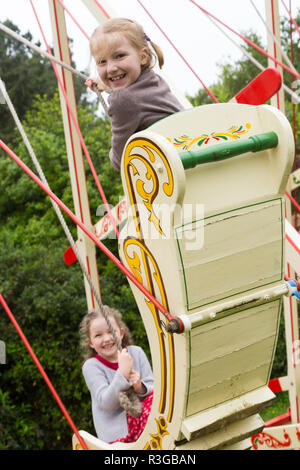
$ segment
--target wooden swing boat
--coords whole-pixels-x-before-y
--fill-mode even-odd
[[[161,304],[181,321],[181,332],[171,334],[167,320],[147,298],[130,282],[148,335],[155,378],[154,402],[146,428],[137,442],[130,444],[108,444],[83,431],[79,431],[89,449],[107,450],[174,449],[249,449],[252,444],[249,438],[262,430],[264,425],[257,412],[271,403],[275,396],[267,386],[274,356],[283,297],[292,293],[284,278],[285,252],[284,193],[293,160],[294,142],[290,127],[284,115],[272,107],[223,104],[191,109],[172,116],[131,137],[124,151],[122,165],[122,177],[127,209],[119,242],[120,255],[124,264]],[[274,133],[279,142],[254,154],[249,151],[222,161],[209,161],[217,151],[190,154],[186,160],[208,158],[207,162],[191,168],[185,166],[187,152],[247,139],[267,133]],[[78,437],[73,436],[73,449],[81,449]]]
[[[285,233],[284,193],[294,156],[294,139],[289,123],[281,112],[269,105],[216,104],[190,109],[171,116],[132,136],[128,141],[123,153],[121,171],[128,210],[126,223],[120,232],[119,251],[123,263],[163,306],[182,321],[185,330],[179,334],[167,332],[167,321],[149,300],[129,281],[145,326],[149,342],[154,375],[154,399],[148,422],[138,442],[108,444],[81,430],[80,434],[90,449],[154,449],[202,449],[246,449],[251,447],[250,437],[263,429],[264,423],[258,413],[272,402],[275,396],[268,386],[277,340],[283,296],[290,295],[288,284],[284,281]],[[278,140],[272,146],[256,152],[249,152],[219,161],[210,161],[206,154],[211,148],[211,159],[217,158],[218,145],[226,148],[267,133],[275,134]],[[207,162],[185,170],[186,158],[191,150],[198,154],[199,161],[205,153]],[[74,435],[73,449],[81,447]]]

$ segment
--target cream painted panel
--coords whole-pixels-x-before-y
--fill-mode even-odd
[[[198,412],[240,396],[245,393],[255,389],[265,384],[265,378],[268,373],[270,364],[268,362],[267,364],[263,364],[255,369],[244,372],[243,376],[239,375],[217,384],[210,389],[207,388],[196,393],[190,392],[187,410],[187,417]]]
[[[281,301],[277,300],[273,302],[237,313],[229,317],[195,328],[191,333],[191,369],[187,410],[188,415],[197,412],[235,397],[266,384],[269,378],[270,364],[273,358],[278,330]]]
[[[231,296],[240,293],[274,282],[279,281],[281,277],[281,273],[280,266],[277,272],[273,274],[268,264],[277,258],[280,263],[278,255],[278,243],[263,245],[259,248],[225,256],[221,259],[203,265],[188,267],[185,272],[188,287],[187,291],[188,295],[188,310],[190,310]],[[260,262],[255,264],[254,268],[257,274],[256,277],[251,270],[251,261],[254,262],[257,256]]]
[[[237,201],[251,202],[256,199],[267,197],[271,195],[283,193],[290,173],[294,152],[294,141],[292,131],[288,121],[282,112],[269,105],[253,106],[238,104],[217,104],[198,107],[175,114],[152,125],[149,130],[159,133],[169,139],[174,144],[178,151],[197,150],[201,141],[201,136],[207,135],[207,140],[200,145],[202,149],[218,143],[224,143],[224,136],[228,142],[241,139],[246,139],[253,135],[271,131],[277,132],[279,139],[279,143],[276,149],[243,155],[213,164],[205,164],[186,171],[187,182],[184,203],[195,203],[195,200],[205,204],[206,215],[228,208],[236,206]],[[240,134],[234,134],[239,129]],[[218,135],[223,137],[218,139]]]
[[[228,354],[214,359],[193,367],[190,384],[190,389],[191,393],[215,386],[217,383],[225,381],[229,378],[238,376],[242,377],[244,373],[256,368],[264,364],[269,364],[269,361],[272,356],[274,340],[274,335],[273,335],[240,349],[237,349]],[[265,383],[268,377],[265,377],[264,381],[261,385]]]
[[[186,289],[187,310],[190,310],[226,297],[252,289],[281,279],[283,267],[282,263],[283,249],[282,237],[283,235],[281,198],[273,201],[255,205],[207,218],[204,223],[204,244],[200,250],[187,250],[186,245],[179,236],[178,246]]]
[[[277,312],[279,311],[280,301],[268,303],[230,316],[217,321],[212,322],[192,330],[191,335],[192,354],[191,355],[191,366],[193,367],[202,363],[231,353],[235,350],[241,349],[261,340],[269,335],[274,335],[277,331]]]

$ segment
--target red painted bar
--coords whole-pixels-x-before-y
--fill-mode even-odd
[[[172,316],[133,275],[121,262],[118,258],[113,255],[107,248],[72,212],[48,187],[44,185],[42,181],[27,167],[17,155],[13,153],[1,139],[0,141],[0,145],[3,149],[48,195],[86,234],[114,263],[140,290],[170,322],[172,320],[177,323],[178,328],[176,332],[183,332],[184,328],[183,322],[177,317]]]

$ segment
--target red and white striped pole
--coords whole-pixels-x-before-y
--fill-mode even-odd
[[[0,292],[0,302],[24,344],[29,353],[42,376],[63,413],[67,420],[73,431],[76,435],[81,445],[84,450],[89,450],[79,433],[74,423],[64,405],[41,364],[30,345],[27,339],[8,306]]]
[[[16,154],[0,139],[0,146],[43,190],[79,227],[109,258],[136,286],[154,305],[168,320],[170,322],[169,329],[167,325],[167,330],[170,332],[180,333],[184,331],[184,325],[182,321],[179,317],[172,316],[165,308],[134,276],[110,250],[86,227],[60,199],[38,178]]]

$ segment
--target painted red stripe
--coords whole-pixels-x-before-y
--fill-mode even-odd
[[[69,111],[71,116],[82,146],[82,148],[86,157],[98,189],[112,222],[117,238],[119,237],[119,233],[117,227],[116,222],[112,214],[102,187],[95,169],[82,136],[79,126],[78,121],[75,116],[70,105],[66,92],[59,75],[56,66],[54,62],[51,62],[62,92],[65,98],[67,105]],[[49,47],[46,41],[45,42],[48,48]]]
[[[276,38],[275,27],[275,23],[274,6],[274,2],[275,1],[271,0],[272,18],[272,28],[273,34]],[[274,40],[273,43],[274,58],[277,59],[277,53],[276,44]],[[279,93],[278,92],[276,96],[277,100],[277,108],[280,109]],[[277,65],[275,62],[275,66],[277,69]]]
[[[214,19],[228,29],[235,34],[254,48],[267,57],[268,57],[276,63],[286,70],[295,77],[300,78],[300,74],[299,73],[294,71],[289,67],[285,65],[285,64],[273,57],[264,50],[258,46],[246,37],[239,33],[216,17],[216,16],[210,13],[202,7],[194,0],[188,0],[196,6],[202,11]]]
[[[44,369],[38,359],[24,334],[11,311],[9,308],[2,295],[0,293],[0,301],[4,309],[15,328],[34,362],[42,376],[52,394],[64,415],[73,431],[76,435],[84,450],[88,450],[88,449],[84,441],[80,435],[74,423],[60,398],[52,384]]]
[[[108,13],[106,11],[100,4],[97,0],[94,0],[95,5],[96,4],[106,17],[108,19],[110,19],[110,17]]]
[[[277,378],[273,379],[271,379],[268,384],[268,386],[273,393],[277,393],[282,392],[282,388],[280,382],[281,381]]]
[[[195,71],[187,61],[181,53],[159,25],[147,9],[140,0],[137,0],[140,5],[148,15],[160,31],[172,46],[177,53],[184,62],[199,81],[203,87],[215,103],[219,103],[219,101],[214,95],[211,91],[204,83]]]
[[[299,254],[300,254],[300,250],[299,248],[293,241],[289,236],[289,235],[286,234],[286,238],[287,240],[291,245],[297,252]]]
[[[63,3],[61,0],[58,0],[61,5],[64,9],[69,15],[73,21],[85,36],[87,39],[88,40],[89,40],[89,36],[88,35],[81,26],[72,14],[68,9]]]
[[[300,29],[297,24],[295,20],[293,18],[291,14],[291,10],[290,12],[286,5],[284,1],[282,0],[281,1],[282,3],[290,17],[291,22],[292,22],[299,34],[300,34]]]
[[[285,193],[290,200],[293,204],[295,208],[297,208],[298,211],[300,211],[300,207],[296,200],[295,200],[287,190],[285,190]]]
[[[78,173],[76,162],[73,133],[72,129],[70,113],[67,106],[68,125],[69,129],[69,134],[71,142],[73,162],[74,166],[76,183],[76,187],[77,191],[80,210],[80,216],[82,223],[84,220],[83,209],[82,205]],[[53,2],[55,17],[56,30],[57,34],[58,43],[60,60],[62,61],[63,59],[62,49],[59,29],[58,22],[58,17],[57,13],[56,2]],[[65,90],[67,90],[66,81],[65,70],[62,68],[63,85]],[[73,80],[73,76],[71,73],[72,78]],[[74,111],[75,116],[76,111]]]
[[[137,279],[132,273],[96,236],[92,231],[88,229],[56,195],[41,181],[19,157],[0,139],[0,145],[11,158],[31,177],[40,187],[58,205],[82,230],[109,258],[135,285],[155,306],[169,321],[174,319],[180,323],[179,319],[176,317],[171,315],[166,309]]]
[[[91,278],[91,274],[90,267],[89,258],[90,257],[86,256],[86,260],[88,273],[90,278]],[[95,308],[95,301],[94,294],[91,288],[90,291],[90,292],[92,303],[93,308]]]
[[[289,410],[287,413],[283,414],[265,422],[265,427],[270,427],[277,426],[290,423],[291,421],[291,413]]]

